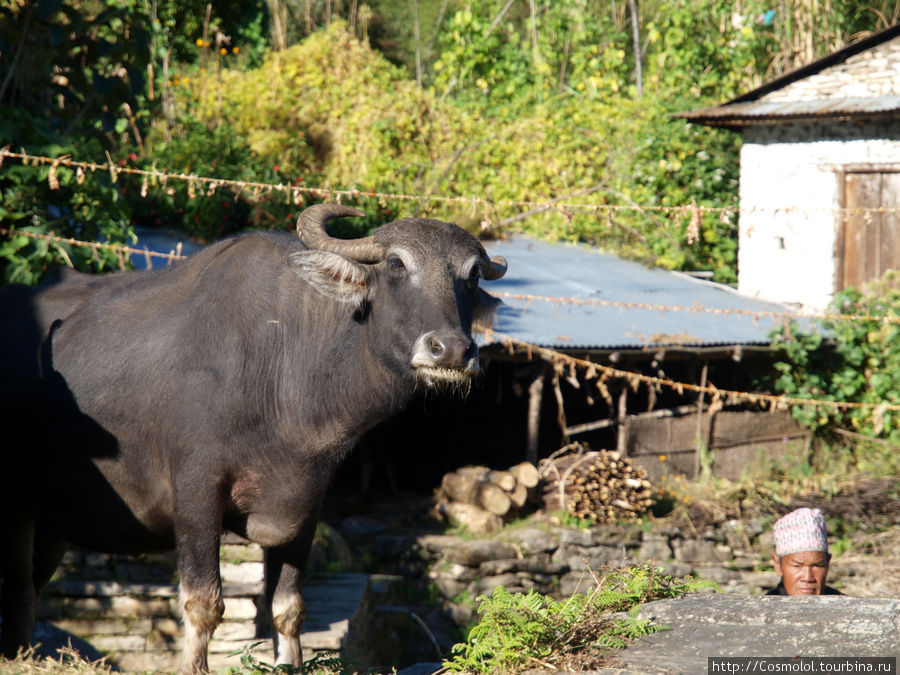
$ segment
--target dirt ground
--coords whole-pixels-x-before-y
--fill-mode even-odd
[[[830,578],[841,580],[844,594],[860,597],[883,597],[900,598],[900,525],[896,525],[886,530],[876,533],[859,532],[850,537],[850,549],[833,557]]]

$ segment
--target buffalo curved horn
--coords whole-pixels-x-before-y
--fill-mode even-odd
[[[302,243],[310,249],[332,252],[360,263],[373,263],[381,261],[384,257],[384,248],[375,243],[373,236],[345,240],[330,236],[325,230],[325,224],[333,218],[345,216],[364,217],[364,212],[351,207],[339,204],[323,204],[315,204],[301,212],[297,222],[297,233]]]
[[[490,262],[483,274],[485,280],[495,280],[504,276],[508,268],[507,260],[502,256],[498,256],[491,257]]]

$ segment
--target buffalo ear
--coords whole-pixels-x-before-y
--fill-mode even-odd
[[[494,318],[497,310],[503,303],[501,300],[489,294],[483,289],[479,288],[475,300],[473,319],[473,328],[489,329],[493,329]]]
[[[289,255],[289,264],[298,275],[317,290],[325,295],[344,303],[350,304],[357,308],[363,305],[368,298],[372,287],[372,272],[370,266],[358,263],[331,252],[316,250],[314,251],[299,251]]]

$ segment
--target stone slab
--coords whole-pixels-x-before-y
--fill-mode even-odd
[[[646,673],[706,673],[708,656],[838,656],[842,657],[879,656],[900,657],[900,599],[884,598],[857,598],[841,596],[795,597],[698,594],[682,598],[648,603],[641,609],[640,618],[651,618],[654,623],[667,625],[671,628],[640,639],[620,653],[623,667]]]

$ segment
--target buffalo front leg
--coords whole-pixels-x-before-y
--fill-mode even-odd
[[[224,613],[224,607],[219,569],[219,557],[220,523],[213,518],[202,527],[194,520],[180,519],[176,526],[178,565],[180,577],[180,599],[184,624],[184,642],[178,673],[195,673],[208,671],[207,655],[209,642]]]
[[[312,519],[305,524],[297,538],[288,544],[267,549],[265,566],[266,598],[274,629],[274,643],[276,664],[285,664],[300,667],[302,663],[302,653],[300,641],[300,635],[306,614],[305,604],[302,597],[303,576],[315,530],[316,519]]]

